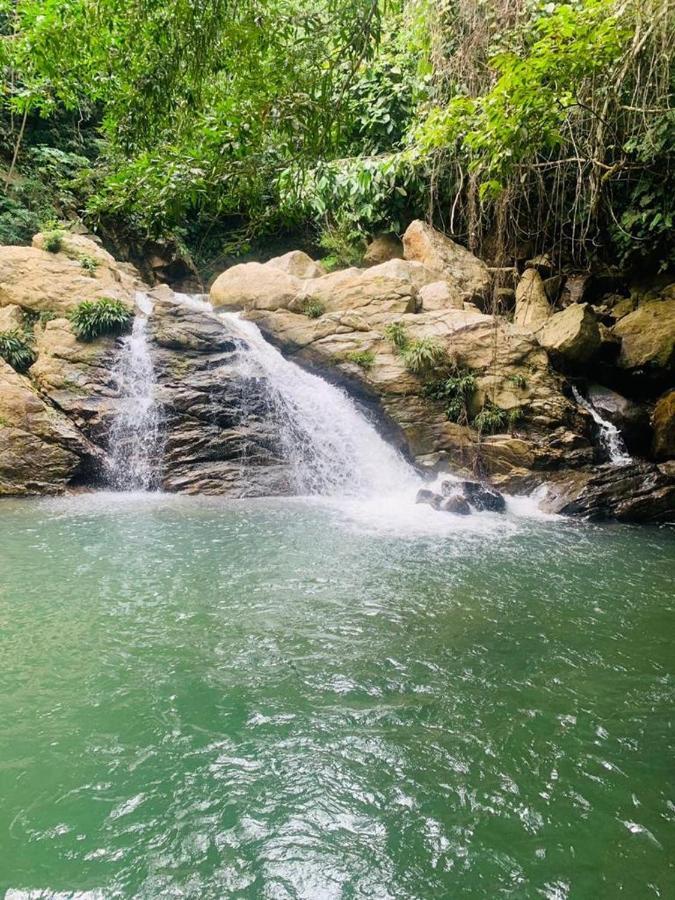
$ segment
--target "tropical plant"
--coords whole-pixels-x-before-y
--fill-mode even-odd
[[[428,376],[434,369],[447,363],[447,353],[441,344],[433,338],[427,337],[410,341],[401,352],[401,357],[407,369],[418,376]]]
[[[320,318],[325,312],[325,305],[321,302],[317,300],[308,299],[303,303],[302,310],[303,314],[312,319]]]
[[[345,359],[366,370],[371,369],[375,361],[375,356],[373,352],[369,350],[365,350],[361,351],[351,351],[346,354]]]
[[[12,368],[21,373],[26,371],[35,360],[36,356],[31,346],[28,336],[23,332],[17,329],[9,329],[11,330],[0,331],[0,355]]]
[[[408,347],[409,339],[405,325],[400,320],[386,325],[384,329],[384,334],[398,352],[404,351]]]
[[[79,256],[80,265],[87,273],[93,277],[99,265],[99,261],[90,255],[83,254]]]
[[[122,301],[110,298],[102,298],[97,300],[80,302],[69,314],[69,318],[78,339],[84,341],[90,341],[102,335],[119,335],[129,330],[134,315]]]
[[[486,401],[482,408],[476,416],[473,422],[473,426],[477,429],[480,434],[494,434],[503,431],[507,425],[508,419],[506,411],[499,407],[490,401]]]
[[[471,423],[471,402],[477,386],[476,375],[472,370],[454,366],[450,371],[431,381],[424,386],[424,394],[431,399],[444,404],[446,415],[449,420],[459,424],[467,425]]]
[[[63,239],[64,235],[62,231],[58,230],[52,230],[44,233],[43,240],[43,245],[44,249],[51,253],[55,254],[61,251],[63,244]]]

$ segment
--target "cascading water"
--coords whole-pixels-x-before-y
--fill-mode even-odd
[[[578,404],[588,411],[599,429],[599,439],[602,447],[607,454],[611,463],[617,466],[628,465],[634,461],[628,452],[619,429],[611,422],[603,418],[591,402],[584,397],[575,386],[572,386],[572,392]]]
[[[291,468],[294,490],[301,494],[356,496],[371,496],[411,490],[418,482],[417,475],[396,450],[387,444],[349,396],[342,390],[285,359],[279,351],[266,342],[255,324],[241,318],[238,314],[227,313],[220,315],[239,344],[237,366],[244,380],[257,381],[276,426],[284,457]]]
[[[111,484],[119,490],[150,490],[156,487],[158,481],[157,460],[159,444],[159,416],[154,396],[155,378],[147,337],[147,316],[153,307],[146,295],[139,293],[136,298],[139,311],[135,317],[131,333],[123,339],[121,351],[113,371],[113,375],[120,400],[120,406],[111,428],[109,442],[108,471]]]

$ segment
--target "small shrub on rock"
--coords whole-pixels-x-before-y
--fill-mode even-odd
[[[319,301],[313,300],[307,300],[303,305],[302,310],[304,315],[311,319],[315,319],[319,318],[325,313],[325,305]]]
[[[346,359],[351,362],[352,362],[365,370],[369,370],[373,365],[375,361],[375,356],[373,352],[369,350],[363,351],[352,351],[346,354]]]
[[[422,338],[410,342],[401,353],[406,368],[414,374],[422,376],[426,375],[436,367],[444,364],[448,361],[446,351],[440,343],[432,338]]]
[[[494,434],[504,431],[507,424],[508,419],[506,411],[497,406],[488,400],[475,418],[473,424],[480,434]]]
[[[386,325],[384,331],[387,338],[398,352],[402,352],[408,347],[409,341],[406,329],[404,323],[396,321]]]
[[[17,329],[13,329],[0,332],[0,355],[12,368],[21,373],[26,371],[35,360],[35,354],[30,344],[30,341],[27,335]]]
[[[43,244],[45,250],[55,254],[61,250],[63,246],[63,240],[64,234],[62,230],[55,229],[44,233]]]
[[[87,273],[93,277],[99,264],[98,260],[91,256],[86,254],[82,254],[79,259],[81,268],[85,270]]]
[[[109,298],[103,298],[93,301],[83,301],[70,313],[69,318],[78,339],[84,341],[89,341],[103,335],[120,335],[129,330],[133,318],[133,314],[122,301]]]

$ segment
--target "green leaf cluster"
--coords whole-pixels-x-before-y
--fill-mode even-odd
[[[110,298],[102,298],[94,301],[82,301],[69,313],[69,319],[78,339],[82,341],[90,341],[102,335],[119,335],[129,331],[134,315],[122,301]]]

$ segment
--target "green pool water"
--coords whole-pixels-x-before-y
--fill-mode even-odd
[[[675,538],[672,532],[491,515],[446,527],[429,507],[397,525],[394,512],[382,508],[373,520],[346,505],[288,501],[243,502],[100,494],[67,499],[0,502],[0,897],[17,898],[415,898],[674,898],[675,821],[673,713]]]

